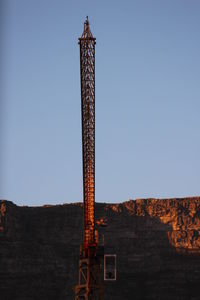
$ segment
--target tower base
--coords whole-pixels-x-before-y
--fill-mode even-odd
[[[79,264],[79,281],[78,285],[75,286],[75,300],[103,300],[104,296],[104,292],[102,283],[101,282],[101,267],[100,260],[98,257],[94,256],[95,257],[80,257]]]

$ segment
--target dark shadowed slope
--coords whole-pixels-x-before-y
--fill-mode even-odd
[[[117,281],[105,283],[105,300],[131,299],[184,300],[195,300],[200,299],[199,293],[200,271],[200,197],[179,199],[141,199],[120,204],[96,204],[96,216],[98,220],[103,219],[107,226],[102,228],[105,238],[105,253],[117,254]],[[82,238],[82,204],[76,204],[36,207],[18,207],[11,202],[1,200],[0,205],[0,300],[7,300],[54,300],[74,299],[73,285],[77,283],[78,270],[79,248]]]

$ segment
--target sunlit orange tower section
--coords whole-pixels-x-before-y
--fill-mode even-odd
[[[83,208],[84,230],[83,244],[81,246],[79,264],[79,280],[78,284],[75,288],[75,300],[84,300],[103,299],[103,290],[100,278],[100,258],[98,254],[98,248],[97,233],[95,229],[95,148],[95,48],[96,40],[93,36],[90,29],[88,18],[88,16],[84,24],[84,30],[82,35],[79,39],[80,51],[80,64],[81,86],[81,101],[82,123],[82,148],[83,170]]]
[[[82,35],[79,39],[80,51],[80,62],[81,84],[81,97],[82,119],[82,137],[83,181],[84,221],[84,248],[87,248],[87,245],[95,243],[94,236],[94,214],[95,192],[95,49],[96,39],[92,35],[90,28],[88,18],[84,24],[84,30]]]

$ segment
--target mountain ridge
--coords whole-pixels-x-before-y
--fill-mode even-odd
[[[120,203],[95,203],[97,227],[100,234],[104,234],[105,244],[105,254],[117,254],[117,281],[110,283],[105,281],[105,299],[131,299],[188,300],[199,300],[200,260],[200,197],[193,197],[162,199],[153,198],[130,200]],[[78,269],[79,251],[83,236],[82,202],[59,205],[47,205],[34,207],[24,206],[18,206],[10,201],[0,200],[0,300],[7,300],[37,300],[70,299],[74,298],[73,286],[78,282]]]

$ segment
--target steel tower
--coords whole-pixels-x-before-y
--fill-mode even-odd
[[[103,299],[103,287],[100,278],[101,271],[100,270],[100,256],[98,250],[98,241],[97,232],[95,229],[95,155],[95,48],[96,40],[93,36],[90,29],[88,18],[88,16],[84,24],[84,30],[82,35],[79,39],[80,51],[80,64],[81,86],[81,101],[82,123],[82,149],[83,171],[83,210],[84,232],[83,243],[80,250],[79,269],[79,280],[78,284],[75,288],[75,300],[86,299],[84,300]]]

